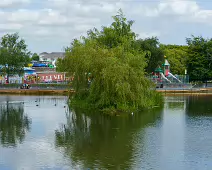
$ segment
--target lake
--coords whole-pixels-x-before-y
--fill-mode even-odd
[[[147,170],[202,170],[211,169],[212,165],[212,96],[174,96],[165,97],[164,109],[156,108],[153,110],[142,113],[126,114],[114,116],[104,115],[98,113],[94,111],[85,111],[75,108],[69,108],[66,103],[68,98],[61,96],[6,96],[0,95],[0,170],[41,170],[96,169],[109,169],[120,170],[129,169],[138,170],[142,169]]]

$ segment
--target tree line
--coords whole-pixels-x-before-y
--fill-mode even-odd
[[[33,60],[39,61],[39,57],[37,53],[32,54],[28,49],[28,47],[24,39],[20,37],[18,33],[14,33],[12,34],[5,34],[5,35],[1,37],[0,44],[0,75],[7,75],[7,79],[9,82],[9,77],[16,74],[21,75],[23,74],[24,67],[27,66]]]
[[[133,34],[130,36],[134,36],[134,39],[129,41],[133,41],[130,46],[131,50],[139,51],[141,53],[145,53],[145,67],[144,67],[146,74],[150,74],[154,71],[157,66],[161,65],[164,61],[164,57],[165,55],[171,65],[170,69],[172,73],[180,75],[188,74],[191,82],[196,81],[212,80],[212,71],[211,67],[212,59],[212,38],[205,38],[201,36],[193,36],[185,38],[186,45],[167,44],[162,44],[157,37],[149,37],[144,39],[138,38],[140,39],[135,38],[137,33],[131,32],[126,32],[131,28],[130,26],[135,22],[131,20],[130,21],[124,20],[121,28],[116,18],[112,24],[113,28],[107,27],[101,27],[104,28],[100,31],[95,28],[88,31],[88,39],[97,39],[98,43],[111,48],[118,46],[123,38],[130,35],[127,34]],[[71,50],[75,43],[72,43],[70,47],[66,49]],[[62,65],[63,66],[62,62],[58,62],[58,66]],[[64,72],[66,67],[61,67]],[[60,67],[57,69],[60,70]],[[104,36],[102,35],[104,32]]]
[[[190,74],[191,80],[209,79],[211,76],[210,64],[211,60],[207,57],[210,55],[210,44],[211,40],[198,37],[191,36],[191,38],[186,38],[187,45],[183,46],[175,45],[165,45],[160,43],[157,37],[152,37],[144,39],[137,39],[137,34],[131,30],[134,21],[131,20],[127,20],[122,11],[119,10],[118,14],[112,17],[113,21],[109,27],[103,26],[101,30],[95,28],[88,31],[86,36],[73,40],[70,46],[66,48],[66,55],[64,59],[60,59],[57,64],[57,70],[59,71],[66,72],[73,77],[72,86],[74,88],[75,92],[70,101],[74,105],[86,107],[94,107],[100,109],[132,110],[153,107],[158,104],[160,105],[161,97],[156,91],[151,89],[155,87],[146,77],[154,71],[156,67],[164,62],[164,56],[166,55],[171,64],[171,71],[175,74],[185,74],[185,70],[188,70],[188,74]]]
[[[171,72],[175,74],[181,75],[185,74],[185,70],[187,70],[187,73],[190,77],[191,81],[211,79],[212,77],[212,71],[211,67],[212,59],[212,39],[204,38],[200,36],[196,37],[192,35],[190,38],[186,38],[187,45],[181,45],[161,44],[157,37],[151,37],[144,39],[138,39],[134,40],[134,47],[132,48],[137,48],[141,52],[146,52],[145,56],[145,60],[146,64],[145,69],[146,73],[152,73],[156,67],[164,62],[164,56],[166,56],[168,60],[171,65]],[[9,74],[19,73],[22,69],[24,65],[25,66],[32,60],[39,61],[39,55],[36,53],[32,54],[31,52],[27,50],[27,46],[24,39],[19,37],[18,33],[14,34],[7,34],[2,37],[0,41],[0,65],[5,67],[1,68],[1,72]],[[109,35],[112,37],[106,37],[109,39],[103,41],[111,41],[110,47],[116,45],[118,35]],[[89,34],[90,37],[95,36],[94,32],[90,31]],[[60,63],[57,64],[60,65]]]

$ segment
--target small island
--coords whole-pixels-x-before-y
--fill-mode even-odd
[[[69,76],[73,76],[72,85],[75,92],[70,97],[70,103],[82,107],[113,111],[130,111],[139,110],[147,108],[151,108],[162,103],[162,96],[155,89],[155,85],[147,78],[145,70],[147,65],[146,56],[148,52],[140,50],[139,46],[136,42],[136,34],[132,30],[133,21],[128,21],[123,14],[121,10],[119,10],[118,14],[113,17],[114,22],[108,27],[103,27],[100,31],[95,28],[87,32],[87,37],[83,37],[79,40],[75,40],[72,42],[70,47],[66,48],[66,57],[58,61],[57,67],[58,71],[67,72]]]

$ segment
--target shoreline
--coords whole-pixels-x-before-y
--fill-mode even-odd
[[[0,94],[8,94],[25,95],[67,95],[74,92],[73,90],[61,89],[0,89]],[[212,95],[212,88],[203,88],[199,89],[188,89],[184,90],[184,89],[175,90],[167,89],[169,90],[163,89],[157,89],[158,92],[163,93],[163,95]]]
[[[172,89],[159,89],[155,91],[157,91],[164,94],[165,95],[212,95],[212,88],[200,88],[198,89],[180,89],[176,90]]]
[[[11,95],[9,94],[20,95],[68,95],[68,94],[73,92],[73,90],[70,91],[65,89],[61,90],[62,89],[0,89],[0,94],[7,94]]]

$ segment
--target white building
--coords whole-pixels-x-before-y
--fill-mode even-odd
[[[63,52],[54,52],[50,53],[44,52],[39,54],[40,58],[40,61],[47,61],[51,62],[55,61],[59,58],[64,58],[65,57],[65,53]]]

